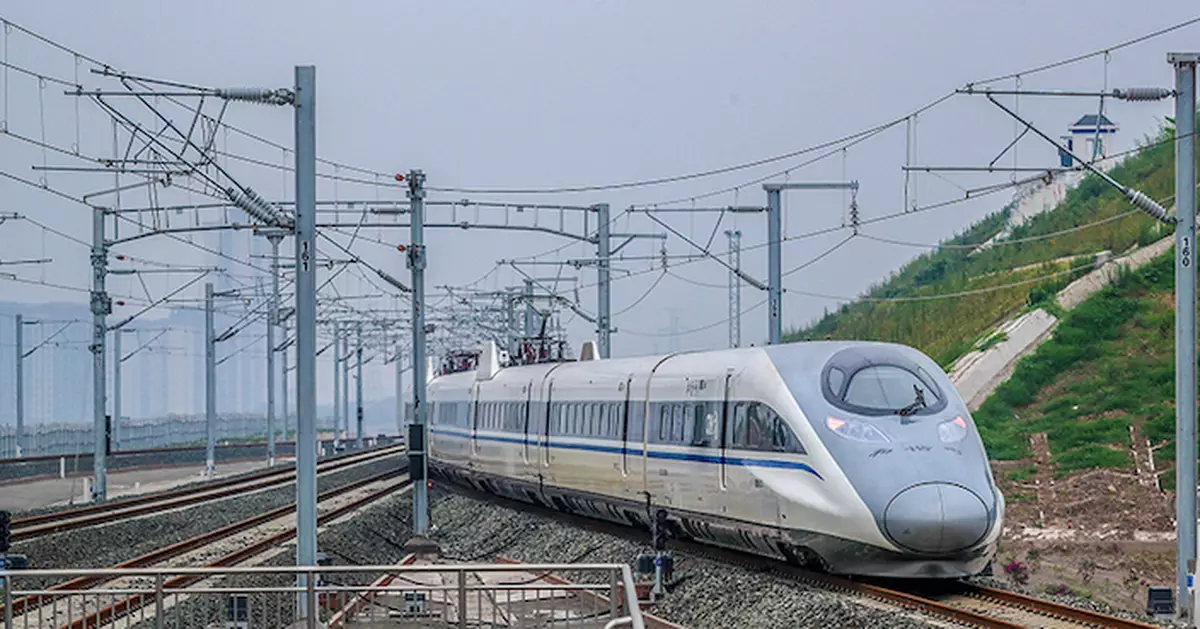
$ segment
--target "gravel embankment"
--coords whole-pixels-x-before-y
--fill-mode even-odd
[[[294,484],[287,485],[256,493],[226,498],[214,503],[203,504],[146,517],[46,536],[14,544],[13,552],[27,555],[31,568],[106,568],[155,550],[293,502],[295,497]],[[319,492],[336,487],[395,468],[401,463],[399,457],[390,457],[318,477]],[[23,580],[22,587],[30,583]]]
[[[692,629],[798,627],[879,627],[902,628],[931,626],[918,615],[864,604],[852,598],[803,585],[784,578],[676,552],[674,586],[669,596],[655,607],[654,614]],[[458,495],[450,495],[434,502],[432,518],[438,525],[436,536],[446,556],[463,560],[480,560],[499,553],[526,562],[575,562],[630,563],[648,547],[618,536],[572,526],[545,516]]]

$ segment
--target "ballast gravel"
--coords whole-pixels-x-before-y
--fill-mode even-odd
[[[411,499],[408,493],[385,498],[362,509],[351,518],[326,527],[318,536],[318,548],[333,560],[334,565],[378,565],[397,564],[405,555],[403,545],[408,539],[411,528]],[[163,626],[167,629],[190,629],[197,626],[206,626],[224,617],[226,601],[214,596],[189,598],[165,613]],[[286,627],[295,621],[295,595],[280,593],[256,593],[249,596],[250,626],[267,628]],[[251,588],[289,587],[295,584],[289,575],[239,575],[218,579],[211,585],[222,587]],[[381,575],[375,574],[326,574],[325,584],[354,585],[369,584]],[[266,566],[293,566],[295,562],[295,546],[290,544],[285,550],[261,565]],[[155,626],[152,620],[136,624],[137,629],[149,629]],[[322,620],[328,620],[330,612],[323,608]]]
[[[784,578],[676,552],[672,592],[652,610],[655,615],[692,629],[869,627],[911,628],[936,626],[917,615],[811,587]],[[566,524],[552,517],[457,494],[441,495],[434,503],[431,520],[437,523],[436,537],[446,557],[467,561],[481,561],[498,554],[527,562],[576,562],[631,563],[648,547],[621,537]]]
[[[55,534],[15,543],[12,552],[27,555],[31,569],[88,568],[107,568],[150,552],[291,503],[295,500],[294,484],[290,484],[250,494],[227,497],[215,502],[186,507],[158,514]],[[322,491],[350,483],[398,467],[399,457],[388,458],[337,471],[318,478],[318,490]],[[31,581],[26,579],[21,586],[31,585]],[[42,586],[53,583],[48,579]]]

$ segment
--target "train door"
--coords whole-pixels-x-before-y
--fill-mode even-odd
[[[479,400],[480,388],[477,382],[472,388],[470,404],[470,424],[469,424],[471,448],[470,450],[471,458],[477,458],[479,450],[478,443],[478,427],[480,419],[480,404]]]
[[[631,394],[633,377],[629,376],[624,384],[624,400],[621,406],[620,428],[621,444],[621,467],[622,477],[628,476],[628,448],[630,424],[631,398]]]
[[[526,388],[526,399],[523,405],[522,411],[523,433],[522,457],[523,461],[527,466],[530,462],[529,454],[530,440],[531,418],[533,417],[532,398],[534,384],[532,380]]]
[[[550,428],[553,421],[553,379],[547,385],[545,420],[542,426],[541,443],[541,463],[543,467],[549,467],[550,461]]]
[[[731,410],[730,393],[732,377],[731,369],[724,378],[722,399],[720,409],[720,424],[718,477],[720,491],[727,491],[728,487],[727,454],[731,432]]]

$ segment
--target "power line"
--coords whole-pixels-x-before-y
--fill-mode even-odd
[[[1117,44],[1109,47],[1028,69],[1024,71],[1007,74],[983,80],[975,81],[966,84],[971,85],[986,84],[1030,75],[1107,54],[1169,33],[1195,24],[1200,22],[1200,17],[1196,17]]]
[[[805,296],[850,302],[857,301],[879,303],[912,302],[930,301],[963,297],[989,293],[1039,282],[1075,273],[1087,266],[1067,269],[1062,271],[1005,284],[977,289],[940,294],[903,297],[877,298],[863,296],[854,298],[812,292],[794,289],[785,289],[789,292]]]
[[[643,301],[654,291],[662,280],[667,274],[665,269],[662,274],[654,280],[650,287],[639,297],[626,307],[619,311],[612,314],[612,317],[623,315],[629,312],[639,305]]]
[[[700,327],[682,331],[663,333],[653,333],[641,332],[622,328],[622,332],[637,336],[648,337],[657,337],[684,336],[704,331],[726,324],[733,317],[726,317],[720,320]],[[742,310],[741,314],[745,315],[761,307],[767,303],[767,299],[762,300],[746,309]]]
[[[809,267],[832,254],[851,241],[857,234],[852,233],[844,239],[839,242],[832,247],[811,259],[787,271],[782,273],[781,277],[786,277]]]

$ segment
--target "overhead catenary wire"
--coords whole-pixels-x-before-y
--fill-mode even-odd
[[[971,81],[966,85],[977,85],[993,83],[1023,76],[1027,76],[1100,56],[1147,41],[1190,26],[1200,23],[1200,16],[1198,16],[1151,32],[1104,48],[1020,71],[981,80]]]
[[[643,332],[622,328],[622,332],[636,336],[649,337],[661,337],[684,336],[709,330],[728,323],[732,317],[728,316],[720,320],[695,328],[673,332],[663,332],[655,333]],[[741,311],[741,315],[747,314],[761,307],[767,303],[768,299],[764,299]]]
[[[832,146],[871,132],[875,129],[900,123],[949,97],[951,93],[892,121],[845,136],[839,139],[768,157],[692,173],[618,183],[537,188],[529,187],[498,188],[460,187],[427,188],[432,191],[463,193],[513,194],[540,194],[612,190],[665,184],[718,175],[785,160],[827,146]],[[1197,17],[1152,32],[1096,51],[1045,64],[1034,68],[997,77],[974,81],[968,85],[984,84],[1035,73],[1073,63],[1140,43],[1192,25],[1200,21]],[[319,163],[369,176],[373,178],[384,177],[384,182],[373,180],[361,180],[356,183],[399,187],[386,181],[390,174],[318,157]],[[105,63],[47,38],[1,17],[3,21],[22,32],[60,50],[92,63],[99,67],[108,67]],[[289,147],[222,121],[218,124],[228,130],[276,149],[287,151]],[[171,96],[166,99],[182,107],[188,107]],[[285,165],[263,162],[264,166],[275,168]]]
[[[494,267],[485,274],[481,280],[476,281],[481,281],[485,279],[496,272],[497,268]],[[368,182],[364,181],[363,183],[369,185],[374,185],[378,186],[380,182]],[[354,243],[354,239],[358,237],[357,233],[351,236],[351,247]],[[196,246],[194,242],[193,243],[190,239],[186,240],[177,239],[192,245]],[[666,274],[664,270],[664,274],[655,280],[655,286],[657,286],[658,282],[662,280],[662,277]],[[354,172],[361,172],[371,174],[373,174],[369,171],[364,169],[362,170],[354,170]],[[568,243],[561,248],[557,250],[560,251],[565,248],[570,246],[574,243]],[[227,128],[231,128],[231,125],[227,125],[227,123],[220,123]],[[277,145],[281,148],[286,151],[288,148],[281,145]],[[736,165],[726,168],[736,168],[742,165]],[[361,272],[356,268],[355,273],[361,275]],[[793,271],[789,271],[789,273],[795,272],[801,269],[793,269]],[[252,265],[246,265],[256,269],[261,270],[256,267]],[[371,283],[369,278],[364,277],[365,280]],[[704,173],[695,173],[692,175],[701,175]],[[638,302],[634,302],[639,304],[642,298],[639,298]],[[208,250],[209,253],[215,253],[214,251]],[[749,247],[745,249],[752,249],[755,247]],[[848,237],[843,243],[849,240]],[[355,232],[359,231],[356,228]],[[791,237],[786,240],[791,240]],[[786,172],[790,172],[790,168],[789,171],[783,171]],[[645,184],[648,185],[654,185],[652,184]],[[72,54],[76,54],[73,52],[72,50]],[[349,169],[353,167],[347,167]],[[644,181],[650,181],[649,179]],[[363,236],[365,240],[365,235],[363,235]],[[381,242],[380,244],[386,244]],[[615,279],[621,279],[620,277]],[[63,48],[67,51],[68,49]],[[767,158],[770,159],[775,159],[773,158]],[[327,163],[323,161],[322,163]],[[333,163],[332,161],[328,163]],[[843,149],[838,149],[841,150]],[[775,156],[778,157],[780,156]],[[87,243],[82,243],[85,244]]]

